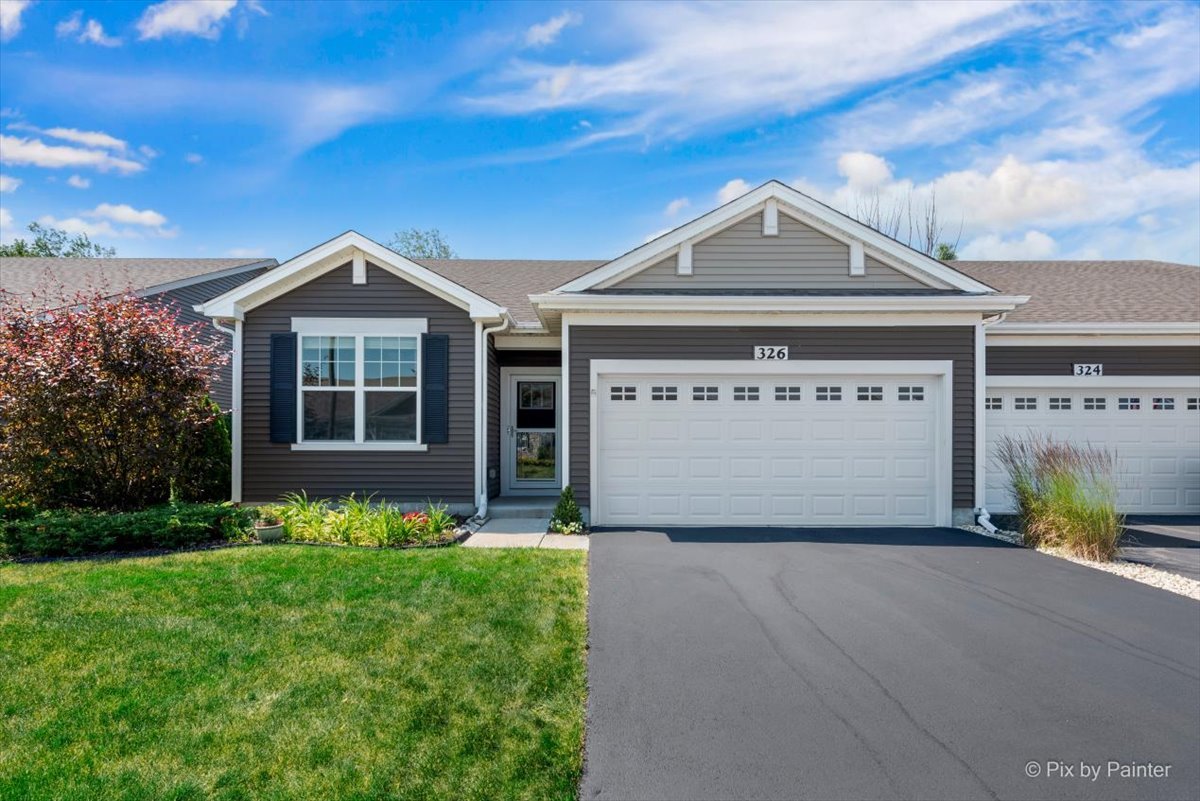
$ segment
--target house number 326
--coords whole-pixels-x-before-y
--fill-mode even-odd
[[[754,360],[788,360],[788,346],[754,346]]]

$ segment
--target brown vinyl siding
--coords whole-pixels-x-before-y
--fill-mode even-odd
[[[262,268],[197,283],[153,295],[147,296],[147,300],[167,304],[177,311],[177,317],[181,322],[201,325],[201,335],[206,342],[216,342],[227,356],[231,355],[232,344],[231,337],[213,327],[211,319],[194,310],[193,306],[205,302],[239,286],[266,271]],[[217,380],[210,386],[210,396],[224,410],[231,409],[232,377],[231,357],[220,370]]]
[[[1075,363],[1102,363],[1105,375],[1144,376],[1185,376],[1200,375],[1200,347],[1172,346],[989,346],[986,353],[986,371],[988,375],[1030,375],[1071,377]]]
[[[686,288],[697,289],[919,289],[927,286],[871,258],[867,257],[865,276],[849,276],[849,247],[780,212],[778,236],[762,237],[762,214],[755,215],[695,244],[693,248],[693,276],[676,275],[677,260],[674,254],[615,285],[623,289],[665,290]]]
[[[367,285],[353,285],[351,267],[348,263],[248,313],[244,325],[243,500],[268,502],[287,492],[305,490],[310,496],[335,497],[352,492],[405,502],[442,501],[449,503],[474,503],[474,324],[465,311],[369,263]],[[449,442],[429,445],[427,452],[341,451],[292,451],[290,445],[269,442],[269,334],[290,331],[293,317],[427,318],[429,332],[450,335],[449,415]]]
[[[821,360],[953,360],[953,507],[962,508],[974,507],[974,327],[818,328],[570,326],[570,481],[582,506],[590,503],[590,360],[595,359],[719,359],[750,361],[754,344],[767,343],[790,346],[792,359]]]

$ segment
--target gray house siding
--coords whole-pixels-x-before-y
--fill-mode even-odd
[[[228,356],[231,352],[232,344],[230,336],[214,328],[211,320],[193,309],[193,305],[205,302],[235,288],[266,271],[262,268],[197,283],[153,295],[147,296],[147,300],[163,303],[176,310],[178,319],[185,323],[200,323],[205,341],[217,343]],[[224,410],[231,409],[232,371],[231,359],[224,364],[217,379],[210,388],[210,393],[214,401]]]
[[[755,215],[695,244],[693,248],[693,275],[684,277],[676,274],[677,258],[673,255],[616,284],[620,289],[790,289],[813,290],[870,289],[921,289],[926,285],[869,257],[866,261],[866,273],[862,276],[849,276],[849,247],[781,213],[779,217],[779,236],[762,237],[762,214]]]
[[[570,481],[582,506],[590,503],[590,363],[592,359],[724,359],[744,361],[751,358],[752,346],[764,342],[790,346],[794,358],[825,360],[953,360],[953,433],[952,456],[954,508],[974,508],[974,331],[973,327],[849,328],[725,328],[604,326],[572,326],[570,330]]]
[[[1105,375],[1144,376],[1183,376],[1200,375],[1200,347],[1172,346],[1151,347],[1147,346],[1057,346],[1049,347],[1027,346],[993,346],[989,344],[986,354],[986,371],[988,375],[1054,375],[1071,376],[1075,363],[1102,363]]]
[[[243,333],[243,500],[272,501],[286,492],[304,490],[311,496],[332,497],[353,493],[406,502],[440,501],[456,504],[474,504],[474,324],[465,311],[402,280],[368,262],[368,284],[352,285],[351,265],[346,264],[246,314]],[[450,336],[449,411],[449,442],[430,445],[427,452],[336,451],[318,452],[292,451],[290,445],[269,442],[269,342],[271,333],[290,331],[292,317],[400,317],[427,318],[429,333],[442,333]]]

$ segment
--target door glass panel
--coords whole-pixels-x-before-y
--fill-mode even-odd
[[[554,480],[556,472],[556,453],[555,432],[516,431],[516,478],[523,480]]]
[[[516,428],[521,429],[552,429],[557,427],[555,381],[518,381],[516,385],[517,399]]]

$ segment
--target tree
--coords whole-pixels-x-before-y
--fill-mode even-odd
[[[884,202],[877,191],[865,196],[856,196],[852,216],[872,228],[906,245],[931,256],[946,252],[955,254],[962,230],[961,219],[958,232],[953,243],[943,241],[945,226],[939,215],[935,191],[931,190],[926,198],[918,205],[911,186],[903,196]],[[949,260],[957,257],[952,255],[947,258],[937,255],[938,259]]]
[[[116,255],[116,248],[106,247],[92,242],[86,234],[80,233],[73,237],[64,230],[43,226],[37,222],[29,223],[28,229],[34,236],[30,243],[23,239],[18,239],[8,245],[0,244],[0,257],[41,257],[110,258]]]
[[[218,412],[207,400],[207,388],[226,358],[218,343],[201,335],[203,325],[179,323],[174,309],[131,296],[107,298],[98,293],[79,293],[67,306],[50,310],[29,305],[18,298],[0,304],[0,495],[26,500],[42,507],[71,506],[118,510],[133,509],[169,500],[174,484],[185,484],[186,465],[196,463],[197,439],[204,436]]]
[[[956,246],[945,242],[939,242],[934,255],[938,260],[945,261],[952,261],[957,260]]]
[[[446,241],[439,229],[435,228],[425,230],[410,228],[394,234],[388,245],[395,251],[411,259],[450,259],[457,258],[457,254]]]

